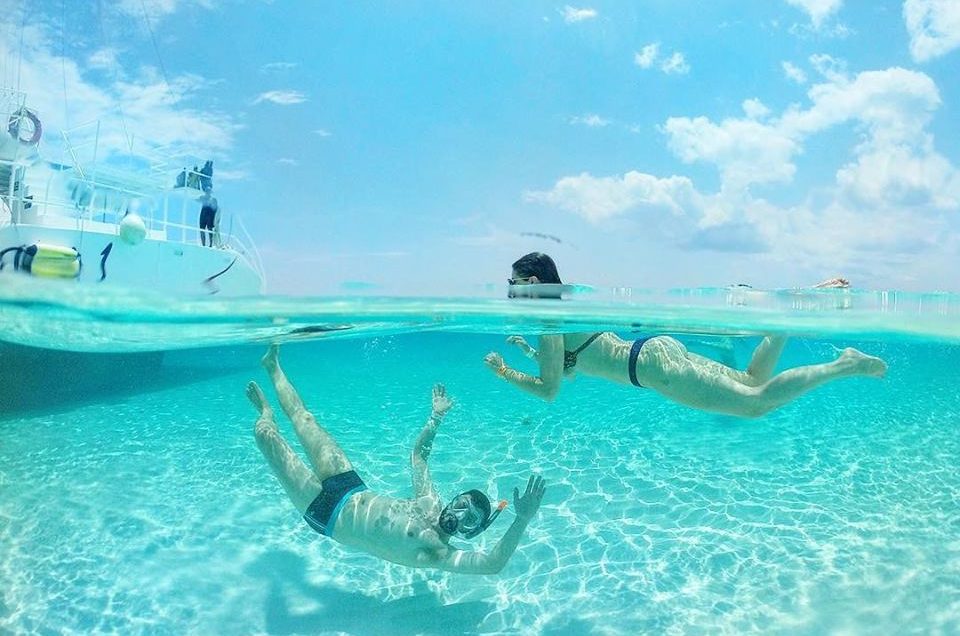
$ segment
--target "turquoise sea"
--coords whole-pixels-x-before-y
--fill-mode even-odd
[[[0,339],[17,344],[0,347],[0,629],[3,634],[597,634],[960,634],[960,297],[851,291],[593,290],[562,301],[508,301],[496,286],[445,299],[382,296],[177,300],[5,282],[0,287]],[[430,410],[431,385],[442,381],[456,402],[435,441],[431,465],[443,499],[471,487],[505,499],[535,471],[548,481],[544,503],[506,569],[500,575],[472,577],[404,568],[346,549],[311,530],[299,517],[253,442],[254,412],[243,394],[247,380],[270,385],[258,362],[268,341],[282,340],[281,362],[316,418],[335,436],[370,489],[402,497],[410,495],[409,451]],[[499,381],[481,362],[487,351],[501,351],[513,367],[535,371],[504,336],[609,329],[626,336],[674,333],[696,351],[743,368],[763,332],[792,335],[778,369],[832,360],[847,345],[884,358],[890,366],[886,379],[854,378],[833,382],[758,420],[708,415],[670,402],[653,392],[582,377],[565,382],[557,401],[546,404]],[[490,548],[513,519],[512,506],[473,546]],[[292,426],[280,418],[281,431],[293,442]],[[26,346],[81,351],[37,351]]]

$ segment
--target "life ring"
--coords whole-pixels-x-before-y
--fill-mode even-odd
[[[42,135],[42,125],[36,114],[32,111],[26,108],[22,108],[10,115],[7,131],[10,135],[18,140],[22,145],[29,146],[37,145]],[[33,127],[33,133],[29,138],[25,139],[19,135],[23,119],[29,120]]]

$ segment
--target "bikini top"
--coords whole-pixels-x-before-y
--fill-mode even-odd
[[[585,349],[595,340],[602,335],[603,332],[597,332],[592,335],[582,344],[573,351],[564,351],[564,370],[568,370],[576,367],[578,355]]]

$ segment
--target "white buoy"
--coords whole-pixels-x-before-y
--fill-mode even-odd
[[[136,245],[143,241],[146,235],[146,227],[141,217],[134,213],[128,213],[121,221],[119,227],[119,234],[121,239],[126,243],[132,245]]]

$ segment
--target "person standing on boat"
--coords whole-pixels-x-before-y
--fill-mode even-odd
[[[547,334],[539,336],[539,349],[532,348],[521,336],[510,336],[506,341],[517,346],[539,365],[539,374],[532,375],[507,367],[500,353],[492,352],[485,355],[484,362],[496,375],[511,384],[544,400],[552,401],[558,393],[563,377],[572,375],[575,370],[621,384],[651,389],[675,402],[705,411],[747,418],[759,417],[832,380],[857,376],[883,377],[887,369],[885,361],[848,347],[832,362],[789,369],[774,376],[774,370],[786,342],[786,336],[773,335],[765,337],[757,347],[746,370],[742,371],[688,351],[682,343],[672,337],[653,334],[629,342],[610,332],[592,333]],[[555,263],[548,255],[534,251],[514,262],[509,282],[512,297],[526,295],[519,286],[542,284],[562,284]]]
[[[245,392],[259,414],[255,427],[256,442],[290,499],[311,528],[341,544],[355,548],[387,561],[415,568],[433,568],[466,574],[495,574],[501,571],[515,551],[526,528],[539,509],[545,490],[545,481],[537,475],[530,476],[523,494],[514,488],[515,519],[499,541],[489,552],[463,550],[449,544],[452,538],[471,539],[487,529],[508,504],[502,500],[495,509],[486,495],[477,489],[458,494],[444,507],[433,482],[427,463],[438,428],[453,403],[440,383],[433,388],[431,414],[415,443],[411,458],[413,498],[399,499],[369,492],[349,460],[335,440],[305,407],[300,397],[279,366],[278,345],[272,345],[261,361],[271,379],[281,404],[309,458],[312,470],[299,458],[279,432],[272,409],[259,386],[251,380]]]
[[[214,239],[216,235],[216,225],[219,209],[217,200],[212,194],[212,189],[207,189],[201,197],[201,207],[199,219],[200,235],[202,245],[206,246],[209,238],[209,247],[215,247]]]

